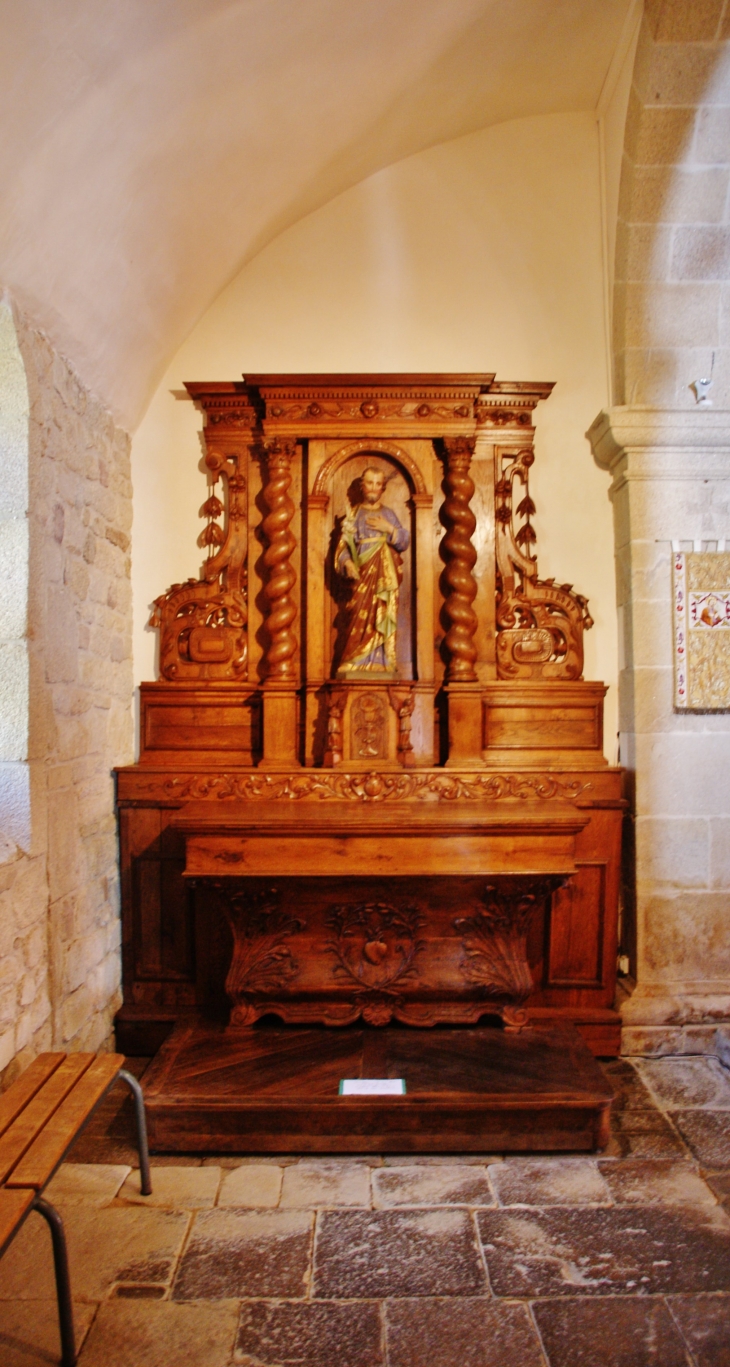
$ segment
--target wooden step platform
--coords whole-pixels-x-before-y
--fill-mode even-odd
[[[593,1150],[606,1146],[612,1090],[601,1069],[574,1027],[564,1024],[508,1034],[496,1026],[417,1029],[406,1027],[349,1027],[341,1029],[261,1023],[236,1030],[195,1021],[177,1027],[159,1051],[144,1079],[151,1148],[161,1152],[306,1153],[513,1152]],[[405,1078],[405,1096],[339,1096],[341,1078]]]

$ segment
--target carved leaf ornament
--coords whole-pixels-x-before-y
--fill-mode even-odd
[[[221,896],[222,904],[233,933],[234,951],[225,986],[226,993],[234,1003],[231,1024],[250,1024],[258,1013],[250,1006],[250,998],[257,994],[274,992],[282,989],[299,973],[299,965],[287,941],[305,928],[305,922],[279,910],[276,888],[259,895],[244,891],[230,891],[221,883],[213,883]]]
[[[527,936],[532,915],[555,888],[555,880],[546,880],[542,883],[532,880],[528,889],[516,878],[509,886],[499,887],[487,885],[484,896],[484,908],[473,916],[454,919],[454,927],[462,936],[462,951],[461,972],[466,981],[481,988],[486,996],[498,1002],[504,1000],[511,1004],[524,1002],[531,993],[533,986],[527,955]]]

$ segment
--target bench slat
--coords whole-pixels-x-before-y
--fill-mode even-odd
[[[124,1056],[106,1054],[98,1056],[47,1122],[6,1180],[6,1188],[33,1188],[38,1191],[43,1189],[99,1100],[124,1064]]]
[[[35,1198],[35,1190],[25,1190],[9,1191],[3,1188],[0,1192],[0,1257],[4,1251],[18,1225]]]
[[[95,1055],[78,1053],[67,1056],[16,1119],[0,1138],[0,1184],[4,1183],[10,1173],[36,1137],[93,1061]]]
[[[22,1076],[17,1079],[0,1097],[0,1135],[3,1134],[66,1057],[64,1052],[44,1053],[37,1056]]]

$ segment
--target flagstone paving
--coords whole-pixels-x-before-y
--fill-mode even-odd
[[[617,1092],[610,1144],[602,1155],[465,1155],[301,1158],[156,1155],[153,1159],[153,1195],[141,1197],[130,1105],[118,1092],[107,1098],[48,1190],[67,1227],[81,1367],[515,1367],[730,1367],[730,1072],[714,1058],[616,1060],[604,1066]],[[0,1364],[4,1367],[47,1367],[59,1354],[50,1240],[43,1220],[32,1214],[0,1264]]]

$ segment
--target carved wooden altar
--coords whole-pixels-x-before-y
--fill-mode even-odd
[[[614,996],[621,808],[619,773],[602,758],[603,684],[583,681],[583,632],[592,625],[585,599],[570,586],[539,578],[529,472],[533,462],[534,411],[552,385],[499,382],[492,375],[257,375],[235,383],[188,384],[189,396],[204,410],[208,488],[201,541],[208,553],[201,574],[157,598],[152,621],[159,629],[159,682],[141,685],[141,759],[118,773],[123,883],[124,1005],[116,1021],[121,1048],[149,1052],[179,1023],[154,1065],[148,1093],[153,1138],[172,1147],[245,1147],[241,1120],[221,1079],[236,1057],[249,1087],[261,1048],[276,1074],[274,1039],[341,1061],[359,1031],[355,1062],[364,1076],[406,1047],[391,1021],[421,1040],[422,1072],[437,1034],[440,1052],[494,1045],[497,1018],[529,1064],[529,1048],[575,1059],[583,1046],[564,1034],[573,1025],[595,1053],[615,1053],[619,1043]],[[576,1130],[565,1121],[566,1078],[540,1106],[558,1146],[592,1146],[605,1120],[607,1091],[584,1057],[574,1076],[585,1114]],[[388,1127],[404,1141],[401,1118],[360,1121],[349,1136],[321,1078],[308,1082],[330,1120],[296,1138],[304,1148],[388,1146]],[[524,1095],[504,1123],[519,1147],[546,1147],[544,1130],[516,1120]],[[192,1057],[211,1080],[208,1098],[185,1096]],[[267,1035],[254,1023],[273,1014],[291,1030]],[[255,1143],[264,1148],[279,1144],[258,1117]],[[483,1086],[472,1078],[462,1102],[467,1107]],[[421,1130],[437,1146],[434,1116]],[[278,1130],[292,1142],[291,1116]]]

